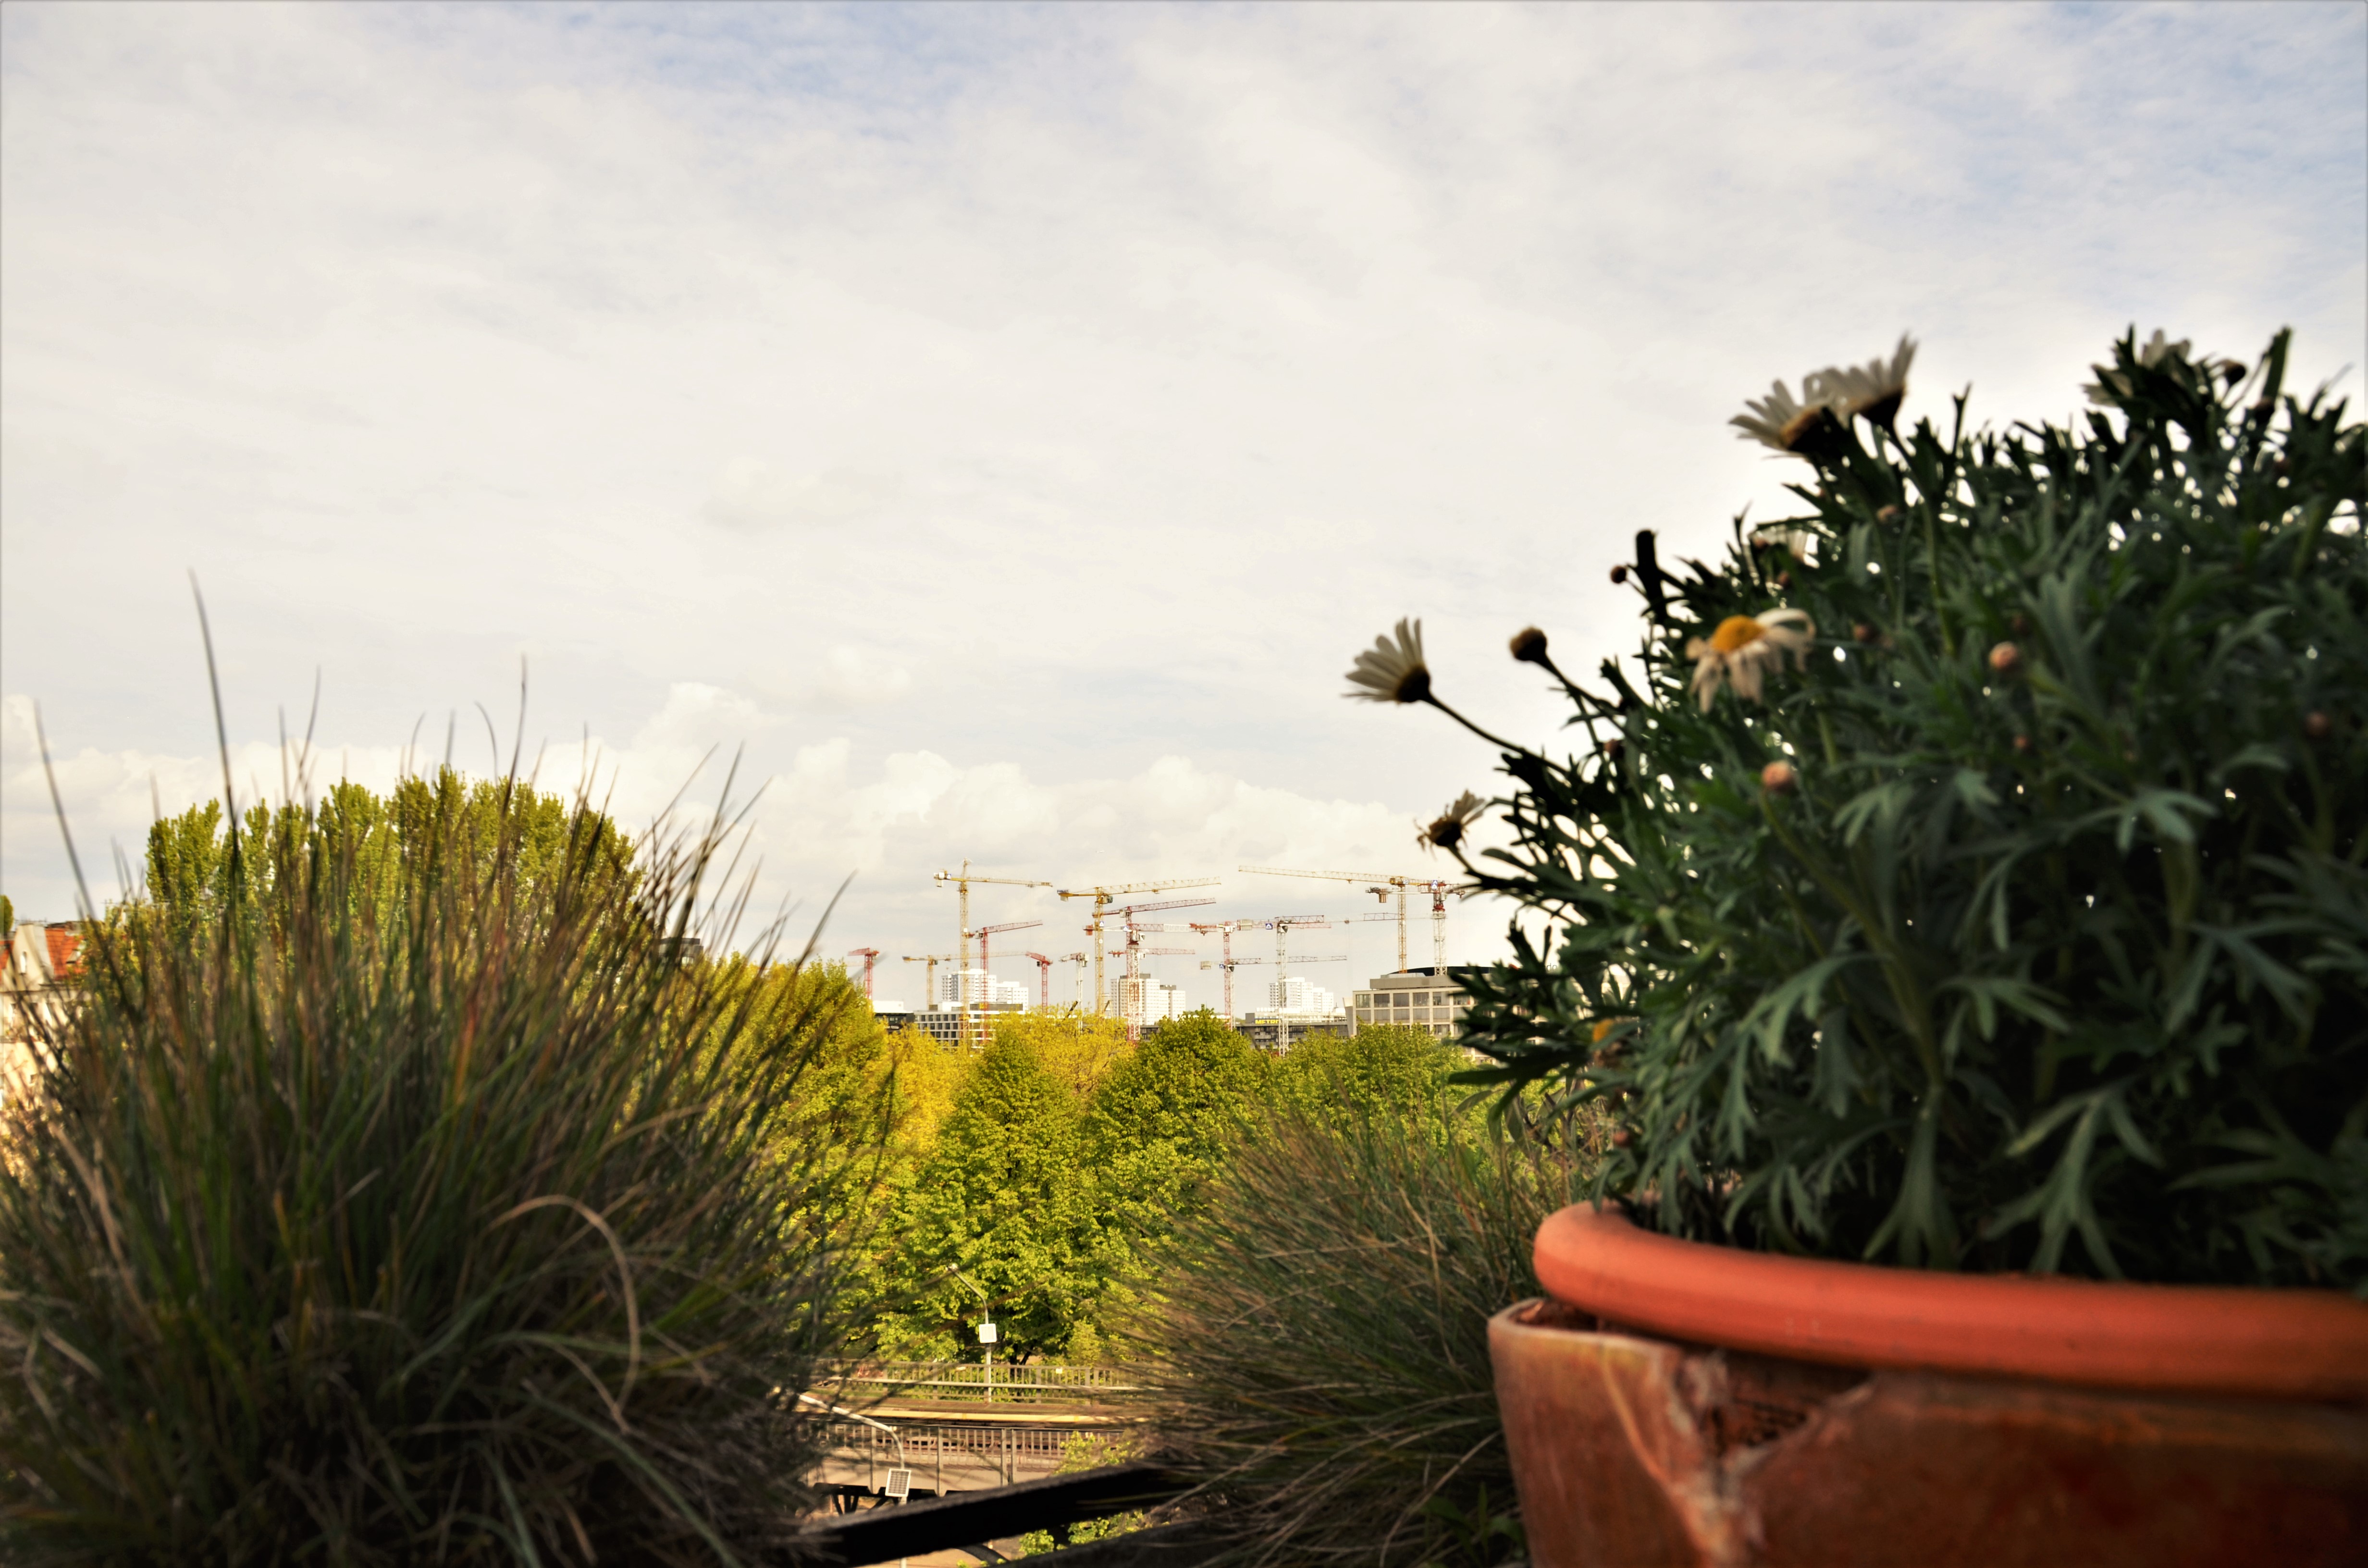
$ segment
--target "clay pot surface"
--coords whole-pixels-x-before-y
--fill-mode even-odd
[[[1538,1301],[1503,1312],[1489,1325],[1498,1398],[1534,1568],[2351,1568],[2368,1559],[2368,1416],[2347,1407],[2135,1393],[1918,1371],[1850,1369],[1573,1326],[1591,1320]]]
[[[2050,1278],[1964,1275],[1782,1256],[1679,1240],[1637,1230],[1616,1211],[1577,1204],[1548,1218],[1536,1237],[1537,1277],[1554,1300],[1616,1323],[1666,1336],[1836,1365],[1944,1370],[2103,1387],[2293,1400],[2368,1402],[2368,1304],[2339,1292],[2126,1284]]]
[[[1538,1235],[1537,1275],[1556,1299],[1508,1310],[1489,1325],[1499,1403],[1536,1568],[1787,1568],[1791,1565],[1956,1564],[2311,1568],[2368,1562],[2368,1306],[2335,1293],[2231,1290],[1948,1275],[1772,1256],[1656,1236],[1582,1206],[1554,1215]]]

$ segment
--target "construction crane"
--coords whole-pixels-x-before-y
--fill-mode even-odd
[[[1218,933],[1222,941],[1222,959],[1215,963],[1203,962],[1201,967],[1204,969],[1217,967],[1222,969],[1225,1016],[1230,1021],[1233,1017],[1233,971],[1240,962],[1263,962],[1263,960],[1233,960],[1230,948],[1231,937],[1236,931],[1262,930],[1271,928],[1271,922],[1250,919],[1236,919],[1224,922],[1192,924],[1190,928],[1202,934]],[[1282,918],[1302,923],[1320,918],[1314,916]]]
[[[1289,1023],[1283,1016],[1288,999],[1287,990],[1280,983],[1288,977],[1279,972],[1277,999],[1275,1006],[1278,1050],[1287,1051],[1290,1044]],[[1302,965],[1349,960],[1349,955],[1341,953],[1327,955],[1299,955],[1292,960],[1293,964]],[[1272,961],[1261,957],[1235,960],[1240,965],[1258,965]]]
[[[1076,965],[1076,1004],[1079,1011],[1082,1011],[1083,992],[1085,970],[1090,960],[1090,955],[1083,951],[1059,955],[1059,961],[1070,961]]]
[[[1085,929],[1094,937],[1093,956],[1094,983],[1098,1015],[1102,1008],[1104,996],[1104,953],[1101,923],[1107,906],[1117,897],[1125,894],[1219,885],[1219,878],[1177,879],[1127,884],[1098,885],[1055,890],[1062,901],[1080,897],[1092,899],[1092,924]]]
[[[932,880],[939,885],[954,885],[958,891],[958,937],[956,950],[959,955],[974,934],[969,926],[970,887],[973,882],[1019,886],[1030,888],[1053,886],[1049,881],[996,877],[971,872],[969,861],[965,858],[960,872],[938,871]],[[961,1044],[971,1044],[971,1016],[967,1005],[970,999],[965,994],[960,1000],[963,1009],[958,1024]]]
[[[1139,1042],[1143,1017],[1143,976],[1140,970],[1141,956],[1188,956],[1196,952],[1194,949],[1175,947],[1145,947],[1141,940],[1142,933],[1190,928],[1163,923],[1137,922],[1128,917],[1124,922],[1126,970],[1122,989],[1122,1013],[1130,1043]],[[1206,903],[1214,900],[1170,901],[1178,904]],[[1137,908],[1159,906],[1132,906]]]
[[[929,1010],[935,1007],[939,1000],[935,982],[935,969],[939,962],[950,961],[959,962],[962,954],[958,952],[948,954],[902,955],[902,961],[911,962],[919,961],[927,964],[927,989],[922,1010]]]
[[[1038,965],[1040,971],[1040,1011],[1049,1012],[1049,971],[1054,960],[1047,955],[1029,950],[1025,955]]]
[[[978,941],[978,966],[981,976],[980,984],[986,994],[979,999],[982,1006],[992,1003],[992,978],[989,967],[989,939],[992,935],[1042,926],[1042,920],[1029,920],[982,926],[973,933]],[[970,999],[966,994],[963,999],[964,1009],[962,1026],[965,1040],[974,1032],[978,1048],[984,1048],[986,1033],[983,1011],[974,1015],[970,1006]],[[975,1030],[972,1029],[971,1021],[975,1015],[977,1020]]]
[[[863,991],[868,1003],[873,995],[873,971],[875,962],[882,951],[874,948],[859,948],[848,950],[848,957],[861,956],[864,960],[862,982]]]
[[[1083,929],[1094,937],[1094,960],[1097,993],[1097,1014],[1101,1011],[1106,1000],[1104,986],[1104,932],[1101,922],[1112,915],[1118,915],[1123,923],[1132,923],[1134,915],[1178,908],[1204,906],[1216,901],[1212,898],[1188,898],[1158,901],[1108,909],[1097,906],[1090,925]]]
[[[1431,897],[1435,966],[1444,971],[1446,898],[1450,893],[1463,897],[1470,889],[1440,879],[1245,866],[1237,869],[1244,873],[1281,875],[1359,883],[1386,904],[1395,889],[1398,931],[1397,972],[1408,972],[1407,956],[1406,900],[1408,889],[1420,889]]]

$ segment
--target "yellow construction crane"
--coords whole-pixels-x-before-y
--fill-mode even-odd
[[[961,953],[975,934],[969,926],[970,886],[973,882],[1019,886],[1032,888],[1053,886],[1049,881],[996,877],[970,871],[970,862],[965,858],[959,873],[941,870],[934,874],[933,881],[939,885],[954,885],[958,890],[958,937],[956,953]],[[973,1045],[970,1010],[965,1005],[959,1025],[959,1043],[967,1046]],[[960,1000],[966,1005],[969,999],[966,994]]]
[[[902,955],[902,961],[912,962],[917,961],[927,963],[926,993],[920,1011],[933,1010],[938,1000],[935,983],[935,969],[940,961],[960,961],[962,955],[958,952],[951,954]]]
[[[1244,873],[1280,875],[1359,883],[1386,904],[1394,889],[1396,900],[1397,944],[1397,972],[1407,972],[1406,897],[1409,889],[1419,889],[1431,897],[1435,967],[1444,972],[1446,896],[1464,896],[1471,889],[1440,879],[1262,867],[1242,866],[1237,869]]]
[[[1219,885],[1219,878],[1178,879],[1115,885],[1091,885],[1055,891],[1064,901],[1076,896],[1092,899],[1092,923],[1085,929],[1094,937],[1093,957],[1094,983],[1098,1015],[1105,1005],[1103,931],[1100,925],[1108,904],[1122,894]]]

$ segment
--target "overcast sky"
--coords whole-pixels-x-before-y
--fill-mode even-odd
[[[825,947],[945,951],[956,915],[928,872],[958,862],[1069,883],[1224,873],[1211,915],[1352,912],[1354,888],[1233,875],[1237,863],[1419,872],[1412,820],[1491,778],[1492,756],[1436,715],[1341,701],[1349,659],[1399,615],[1423,617],[1440,687],[1505,731],[1546,740],[1560,718],[1503,641],[1534,621],[1577,668],[1635,645],[1635,601],[1605,575],[1644,526],[1681,554],[1713,550],[1739,508],[1780,516],[1786,473],[1724,425],[1770,381],[1919,336],[1911,416],[1971,384],[1975,419],[2063,417],[2110,339],[2133,324],[2246,358],[2291,324],[2299,379],[2358,393],[2368,310],[2368,10],[2357,6],[759,6],[44,5],[0,7],[0,885],[24,916],[66,918],[74,905],[29,729],[38,701],[78,842],[107,896],[110,843],[136,859],[147,822],[219,789],[189,571],[210,604],[242,791],[279,790],[279,713],[301,730],[317,672],[327,768],[384,785],[408,745],[481,771],[515,723],[522,657],[545,783],[573,786],[587,736],[630,827],[649,818],[716,747],[758,782],[759,900],[813,914],[853,873]],[[1075,950],[1076,907],[1009,888],[979,895],[977,920],[1048,919],[1009,949]],[[1336,990],[1393,965],[1385,925],[1309,938]],[[1452,916],[1453,960],[1498,952],[1502,912],[1479,903]],[[1180,958],[1156,966],[1202,1001],[1214,990]]]

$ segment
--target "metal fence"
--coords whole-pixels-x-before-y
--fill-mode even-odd
[[[911,1469],[915,1489],[938,1494],[1011,1484],[1017,1481],[1050,1474],[1059,1468],[1066,1445],[1080,1435],[1066,1428],[895,1423],[894,1434],[853,1422],[834,1422],[831,1453],[824,1465],[829,1479],[859,1480],[867,1489],[877,1490],[890,1466]]]
[[[1033,1363],[987,1366],[977,1362],[882,1361],[827,1366],[820,1369],[820,1387],[835,1387],[869,1399],[900,1394],[937,1401],[951,1400],[1019,1403],[1124,1402],[1142,1398],[1158,1391],[1155,1369],[1141,1365],[1072,1366]]]

